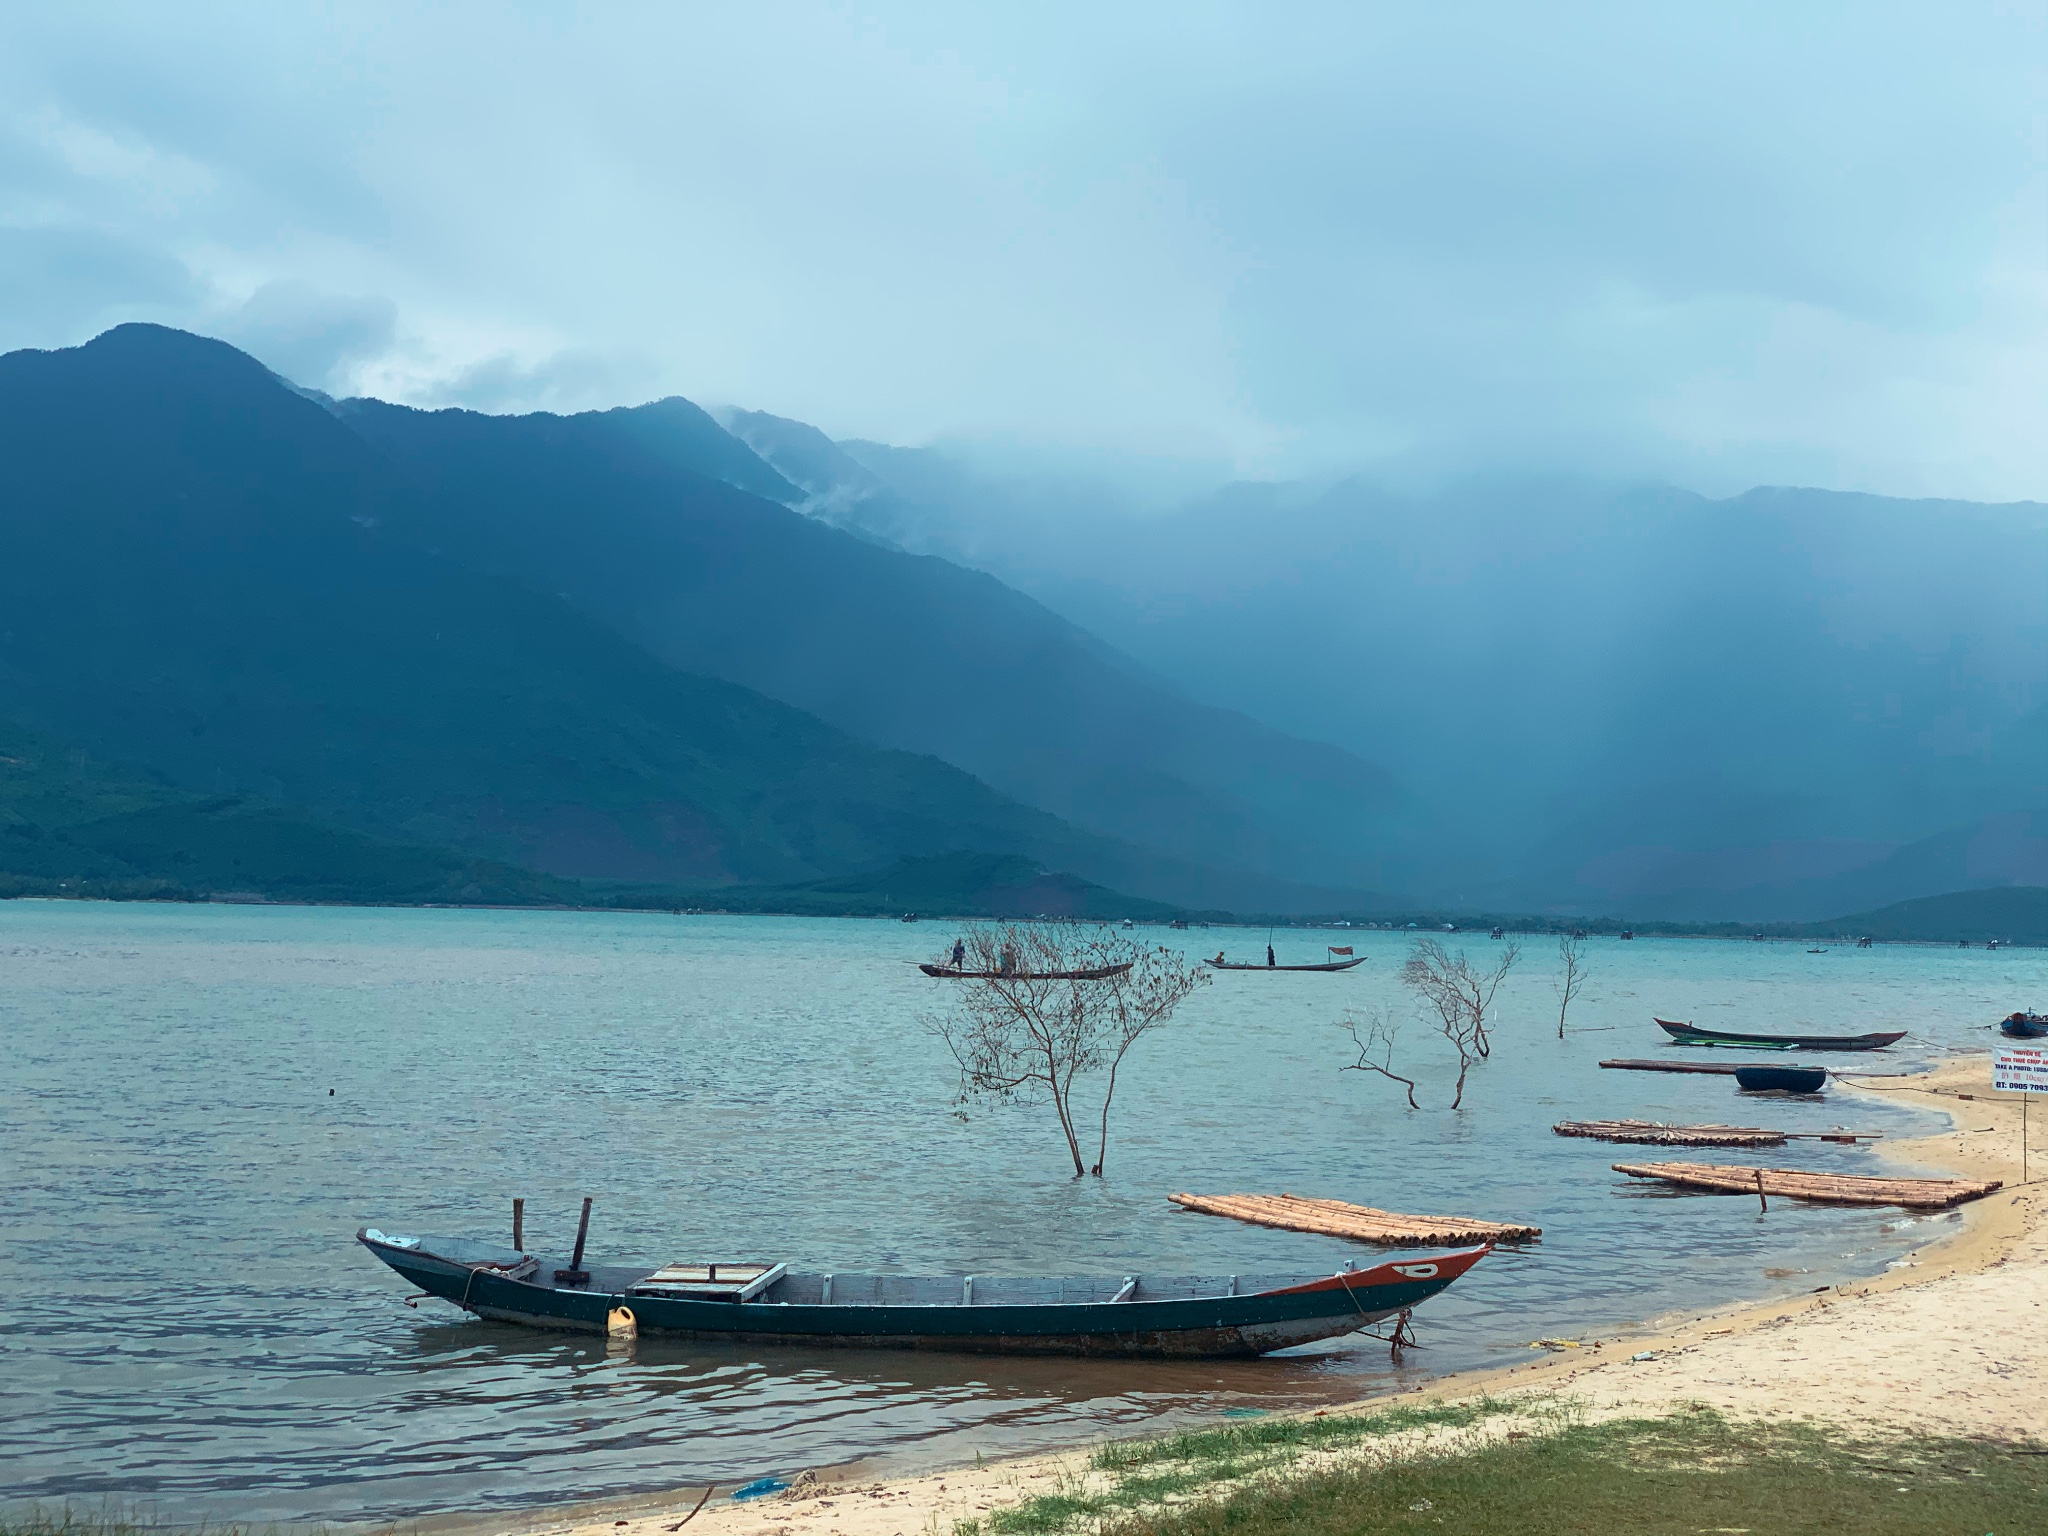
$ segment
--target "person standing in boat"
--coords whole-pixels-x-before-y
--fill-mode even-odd
[[[951,964],[955,970],[963,968],[966,952],[963,940],[956,938],[951,953]]]
[[[1272,968],[1276,966],[1276,958],[1273,946],[1269,943],[1266,949],[1266,959],[1268,967]]]
[[[1000,954],[1000,973],[1006,977],[1015,974],[1017,968],[1015,947],[1007,943],[1002,946]]]

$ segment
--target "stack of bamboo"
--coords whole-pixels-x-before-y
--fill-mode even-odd
[[[1175,1192],[1168,1198],[1187,1209],[1279,1229],[1333,1235],[1386,1246],[1427,1246],[1479,1242],[1522,1242],[1539,1238],[1541,1228],[1460,1217],[1406,1215],[1329,1199],[1241,1194],[1209,1196]]]
[[[1760,1128],[1738,1127],[1717,1124],[1699,1125],[1671,1125],[1640,1120],[1609,1120],[1585,1122],[1568,1121],[1556,1124],[1553,1129],[1557,1135],[1626,1143],[1742,1147],[1772,1147],[1784,1145],[1787,1133]]]
[[[1613,1164],[1615,1170],[1634,1177],[1659,1180],[1682,1187],[1721,1193],[1775,1195],[1823,1203],[1897,1206],[1938,1209],[1980,1198],[2002,1187],[2002,1181],[1897,1178],[1831,1174],[1822,1172],[1680,1162],[1635,1165]]]

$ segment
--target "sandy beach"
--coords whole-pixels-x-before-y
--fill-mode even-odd
[[[1580,1419],[1709,1407],[1738,1418],[1787,1417],[1857,1428],[1882,1427],[2048,1441],[2048,1247],[2042,1196],[2048,1179],[2020,1186],[2019,1106],[1989,1098],[1989,1057],[1966,1057],[1910,1079],[1873,1079],[1837,1091],[1913,1097],[1951,1114],[1948,1131],[1887,1146],[1893,1162],[1971,1178],[2004,1180],[2007,1187],[1961,1208],[1960,1220],[1929,1225],[1942,1235],[1879,1277],[1794,1299],[1658,1321],[1623,1338],[1594,1339],[1504,1370],[1453,1376],[1403,1395],[1320,1412],[1369,1414],[1395,1401],[1405,1404],[1505,1399],[1509,1405],[1479,1433],[1538,1432],[1562,1410]],[[1008,1504],[1088,1482],[1088,1446],[1074,1451],[983,1463],[912,1478],[877,1481],[852,1468],[805,1476],[785,1493],[736,1504],[721,1490],[698,1509],[702,1487],[624,1506],[538,1513],[494,1529],[564,1536],[672,1536],[687,1519],[694,1536],[902,1536],[942,1532]]]

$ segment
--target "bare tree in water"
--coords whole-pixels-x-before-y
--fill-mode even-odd
[[[1584,985],[1587,969],[1583,954],[1584,938],[1578,932],[1559,937],[1559,951],[1562,969],[1556,988],[1560,999],[1558,1038],[1565,1038],[1566,1011]]]
[[[1393,1071],[1390,1067],[1396,1031],[1383,1009],[1375,1009],[1365,1022],[1365,1032],[1361,1034],[1359,1021],[1350,1019],[1342,1020],[1342,1025],[1350,1034],[1358,1050],[1358,1061],[1346,1065],[1345,1070],[1358,1070],[1376,1073],[1405,1086],[1410,1109],[1419,1109],[1413,1080]]]
[[[1133,1045],[1158,1027],[1209,975],[1177,951],[1142,943],[1106,926],[1062,923],[976,925],[964,934],[963,980],[946,983],[955,989],[950,1007],[927,1024],[950,1049],[960,1069],[960,1101],[1042,1098],[1051,1104],[1078,1177],[1102,1175],[1117,1077]],[[1092,1165],[1084,1157],[1083,1142],[1089,1128],[1096,1132],[1097,1147]]]
[[[1491,970],[1476,969],[1462,950],[1452,955],[1437,939],[1419,937],[1402,969],[1401,980],[1424,1000],[1436,1016],[1442,1033],[1458,1052],[1460,1064],[1451,1109],[1459,1109],[1469,1069],[1477,1061],[1491,1056],[1487,1017],[1499,987],[1519,957],[1518,945],[1507,943]]]

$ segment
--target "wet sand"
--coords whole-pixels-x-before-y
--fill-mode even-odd
[[[1494,1433],[1546,1423],[1546,1405],[1563,1399],[1580,1419],[1678,1411],[1697,1403],[1737,1417],[1793,1417],[1855,1429],[1897,1429],[2048,1441],[2048,1235],[2043,1213],[2048,1165],[2020,1187],[2019,1104],[1989,1099],[1989,1057],[1967,1057],[1924,1075],[1838,1090],[1910,1098],[1951,1115],[1948,1132],[1882,1145],[1892,1162],[1964,1177],[2002,1179],[2008,1187],[1963,1207],[1948,1231],[1882,1276],[1799,1298],[1651,1322],[1644,1331],[1600,1339],[1503,1370],[1452,1376],[1392,1399],[1378,1398],[1319,1413],[1369,1413],[1388,1404],[1499,1398],[1525,1400],[1524,1410],[1492,1420]],[[532,1512],[517,1522],[461,1522],[471,1529],[548,1533],[552,1536],[673,1536],[686,1519],[694,1536],[943,1536],[957,1521],[1086,1480],[1087,1447],[976,1465],[909,1478],[876,1481],[857,1466],[810,1473],[786,1493],[736,1505],[722,1491],[693,1515],[702,1487],[612,1507]]]

